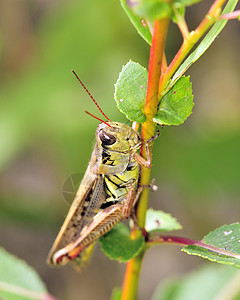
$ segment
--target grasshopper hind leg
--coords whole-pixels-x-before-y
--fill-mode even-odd
[[[73,260],[80,255],[80,264],[82,263],[81,254],[85,249],[103,235],[108,232],[120,221],[122,217],[122,213],[123,205],[121,204],[115,204],[109,207],[108,207],[101,211],[93,218],[92,222],[83,228],[80,236],[75,241],[70,243],[65,247],[61,249],[54,254],[53,259],[55,265],[64,265],[69,261]],[[84,255],[88,255],[87,251]],[[89,250],[90,253],[90,247]]]

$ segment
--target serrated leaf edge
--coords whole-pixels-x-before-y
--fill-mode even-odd
[[[219,260],[219,262],[217,259],[211,258],[206,255],[198,253],[190,253],[187,248],[189,246],[182,248],[181,251],[185,252],[190,255],[194,255],[197,256],[207,259],[210,261],[219,263],[224,264],[226,264],[234,266],[238,268],[240,268],[240,265],[238,265],[235,263],[234,262],[222,261]],[[218,252],[212,251],[204,247],[201,247],[205,249],[206,249],[211,252],[213,252],[217,254],[218,254]],[[237,257],[232,257],[235,258]],[[192,246],[191,244],[190,246]]]
[[[119,79],[120,75],[125,67],[127,67],[127,65],[131,63],[131,62],[137,65],[138,65],[144,69],[148,72],[147,69],[140,64],[130,59],[125,65],[124,64],[120,72],[119,73],[118,79],[117,80],[115,84],[114,85],[114,99],[116,103],[116,105],[120,112],[124,114],[128,120],[132,121],[132,122],[136,121],[134,120],[133,119],[129,117],[130,116],[119,107],[119,103],[116,98],[116,87],[119,81]],[[140,123],[144,123],[146,119],[146,116],[144,112],[144,108],[141,112],[143,115],[144,120]]]

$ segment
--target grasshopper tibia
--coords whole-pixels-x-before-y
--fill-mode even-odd
[[[151,168],[152,166],[152,162],[151,155],[150,151],[149,144],[153,141],[160,135],[160,131],[158,130],[155,136],[152,137],[146,141],[145,145],[146,149],[147,159],[143,158],[142,156],[137,153],[135,155],[136,160],[137,160],[140,165],[146,168]]]
[[[123,205],[121,204],[115,204],[106,208],[98,213],[93,219],[91,223],[82,230],[81,234],[78,239],[73,242],[69,244],[64,248],[60,250],[55,253],[53,259],[54,263],[63,265],[67,263],[68,261],[73,259],[78,256],[79,253],[87,246],[109,231],[120,221],[122,217],[122,213]]]

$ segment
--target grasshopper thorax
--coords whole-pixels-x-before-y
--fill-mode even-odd
[[[135,149],[138,149],[141,145],[139,133],[133,129],[129,126],[121,123],[115,122],[108,122],[107,124],[103,123],[99,124],[96,131],[96,140],[99,145],[103,148],[109,151],[120,152],[128,152]]]

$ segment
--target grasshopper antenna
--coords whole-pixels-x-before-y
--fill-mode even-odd
[[[90,97],[97,107],[104,117],[109,121],[111,120],[104,114],[104,113],[100,107],[97,102],[93,97],[82,81],[80,79],[74,70],[72,70],[73,73],[84,89]],[[93,115],[87,112],[90,115],[108,125],[110,124],[108,124],[100,119],[99,119]]]
[[[105,121],[101,119],[87,111],[84,112],[86,113],[92,117],[102,122],[108,126],[110,127],[112,126]]]

